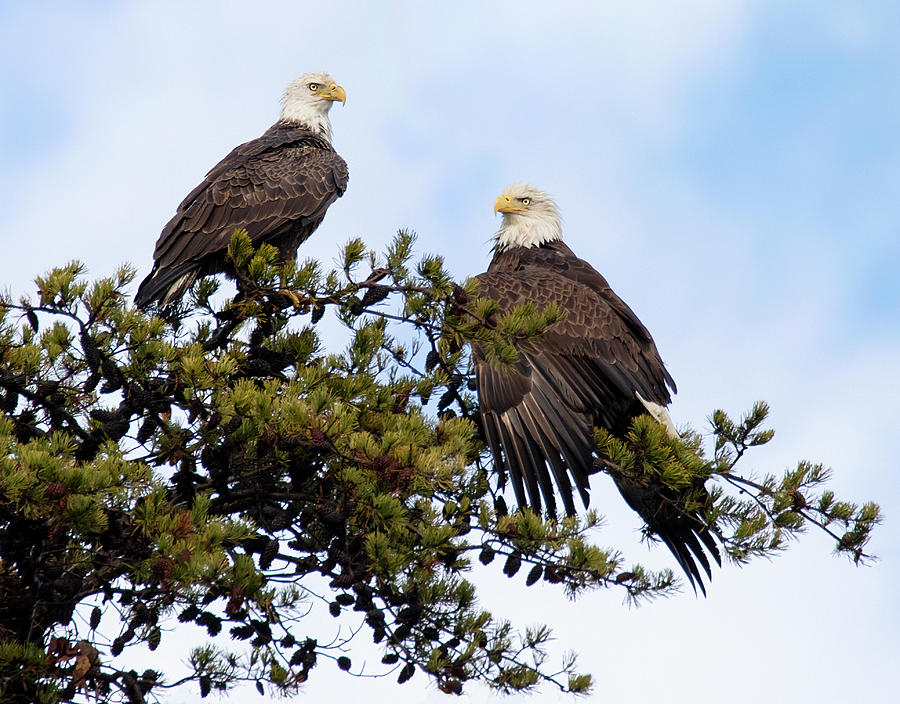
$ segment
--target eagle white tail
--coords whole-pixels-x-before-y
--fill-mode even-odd
[[[666,408],[656,403],[647,400],[642,397],[639,392],[635,391],[636,397],[646,409],[652,417],[665,427],[670,437],[675,438],[680,437]]]

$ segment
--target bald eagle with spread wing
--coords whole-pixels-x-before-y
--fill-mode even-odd
[[[495,210],[503,216],[488,271],[477,276],[479,295],[497,301],[502,312],[530,302],[541,308],[554,303],[565,315],[542,335],[522,345],[512,370],[491,366],[479,344],[472,348],[483,429],[503,481],[508,473],[518,502],[555,515],[557,492],[568,515],[575,514],[573,494],[576,489],[586,507],[589,501],[589,475],[596,471],[593,429],[596,425],[622,437],[635,417],[648,412],[674,437],[678,436],[667,410],[675,385],[650,334],[629,306],[614,293],[603,276],[562,242],[561,221],[556,204],[546,193],[525,184],[513,184],[495,201]],[[671,489],[611,474],[626,502],[643,518],[650,533],[659,537],[674,555],[691,583],[705,592],[698,563],[711,578],[709,555],[721,565],[719,552],[708,528],[698,516],[676,509],[677,497]]]
[[[135,298],[136,305],[143,308],[155,303],[162,306],[178,301],[198,277],[221,272],[225,269],[225,255],[232,235],[237,228],[246,230],[254,244],[268,243],[277,247],[283,260],[295,259],[297,247],[310,236],[322,221],[328,208],[347,189],[348,167],[331,145],[331,125],[328,113],[334,101],[346,101],[345,90],[324,73],[307,73],[290,84],[284,94],[280,119],[260,137],[237,147],[212,169],[205,178],[181,203],[174,217],[166,224],[156,244],[153,270],[140,285]]]

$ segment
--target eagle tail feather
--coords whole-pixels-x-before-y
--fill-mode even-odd
[[[660,486],[648,486],[612,473],[615,484],[628,505],[644,519],[648,534],[658,537],[670,550],[696,593],[698,588],[705,597],[706,593],[701,566],[708,581],[712,579],[712,571],[709,556],[721,567],[721,555],[709,528],[696,513],[683,510],[663,494]]]
[[[638,400],[652,417],[658,422],[666,428],[668,436],[675,439],[680,437],[670,415],[665,407],[654,402],[646,400],[638,391],[635,391],[635,395]]]
[[[147,308],[155,302],[160,307],[167,305],[180,299],[197,279],[199,272],[196,262],[187,261],[179,265],[155,270],[142,281],[135,296],[135,305],[140,308]]]

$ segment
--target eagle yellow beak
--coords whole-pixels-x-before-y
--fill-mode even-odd
[[[340,101],[343,105],[346,101],[346,93],[342,87],[334,83],[329,86],[327,90],[318,95],[323,99],[331,101]]]
[[[494,213],[513,213],[526,211],[525,207],[518,203],[509,195],[504,194],[500,196],[495,200],[494,207]]]

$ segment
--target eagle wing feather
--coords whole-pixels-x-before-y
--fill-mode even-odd
[[[163,229],[154,252],[154,269],[140,287],[135,301],[140,307],[156,300],[166,304],[180,296],[197,276],[220,270],[233,232],[237,229],[245,229],[254,243],[268,242],[280,248],[282,258],[292,257],[297,247],[320,223],[327,209],[346,189],[348,178],[347,164],[322,137],[303,128],[277,123],[262,136],[236,148],[209,172],[205,178],[181,203],[176,213]]]
[[[674,384],[648,332],[629,307],[616,296],[601,275],[572,255],[572,261],[542,252],[544,262],[518,262],[515,267],[478,275],[479,295],[498,301],[502,312],[530,302],[541,309],[552,303],[563,309],[564,317],[535,340],[525,340],[518,348],[518,360],[504,369],[490,364],[482,348],[477,345],[473,356],[485,435],[501,474],[511,476],[518,503],[556,515],[556,496],[560,496],[567,514],[575,513],[573,495],[576,488],[587,506],[590,474],[594,473],[594,424],[622,433],[633,416],[644,411],[634,392],[661,405],[669,404]],[[691,583],[705,594],[702,574],[711,575],[708,553],[720,564],[720,556],[710,533],[698,518],[678,512],[661,494],[661,488],[641,486],[621,477],[612,476],[626,501],[645,519],[650,530],[668,546]]]

